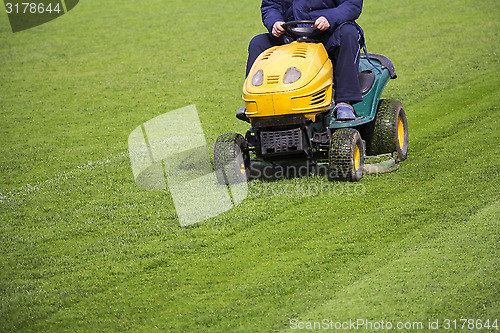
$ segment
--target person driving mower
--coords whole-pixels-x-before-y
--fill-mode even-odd
[[[290,37],[286,35],[282,25],[286,22],[300,20],[311,20],[315,22],[313,26],[324,32],[318,39],[324,46],[334,66],[335,104],[333,113],[337,120],[348,121],[357,119],[352,105],[363,100],[358,77],[358,72],[360,57],[360,50],[364,43],[363,29],[354,21],[361,15],[363,0],[263,0],[261,6],[262,20],[269,33],[261,34],[254,37],[249,44],[246,74],[247,77],[254,62],[262,52],[274,46],[286,44],[292,41]]]

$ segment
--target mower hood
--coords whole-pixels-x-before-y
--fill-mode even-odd
[[[320,43],[293,42],[293,43],[271,48],[265,51],[258,57],[250,71],[243,88],[243,97],[247,110],[246,114],[250,117],[261,117],[323,111],[331,106],[333,72],[332,65],[324,46]]]

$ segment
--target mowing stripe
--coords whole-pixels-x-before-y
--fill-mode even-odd
[[[63,183],[65,181],[85,172],[94,170],[98,168],[107,166],[108,165],[128,158],[128,152],[126,151],[116,155],[114,153],[107,157],[97,161],[89,161],[85,164],[77,167],[70,171],[59,174],[52,178],[44,181],[38,182],[32,185],[28,184],[16,190],[5,193],[0,193],[0,203],[10,202],[21,196],[25,196],[38,191],[44,190],[51,185],[55,185]]]

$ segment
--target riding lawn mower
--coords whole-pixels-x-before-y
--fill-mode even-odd
[[[362,178],[365,167],[365,155],[374,156],[389,155],[396,165],[407,158],[408,144],[408,126],[404,109],[399,101],[390,99],[380,99],[382,92],[389,80],[397,77],[391,60],[383,55],[365,53],[361,55],[358,75],[363,101],[353,105],[356,116],[355,120],[342,121],[335,118],[334,109],[335,84],[333,77],[333,66],[323,45],[315,39],[322,32],[313,27],[314,21],[294,21],[283,24],[287,35],[296,40],[289,44],[273,47],[263,52],[254,63],[244,84],[243,95],[245,107],[237,111],[237,118],[250,123],[250,127],[245,136],[235,133],[226,133],[217,138],[214,149],[214,166],[218,181],[224,185],[248,180],[253,165],[285,163],[308,163],[312,165],[326,165],[328,180],[358,181]]]

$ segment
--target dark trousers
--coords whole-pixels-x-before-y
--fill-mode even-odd
[[[353,104],[362,101],[362,99],[358,77],[360,46],[359,42],[361,37],[357,29],[352,24],[345,24],[340,29],[340,35],[339,42],[334,44],[341,44],[327,51],[334,67],[335,97],[335,102],[349,102]],[[254,37],[249,44],[248,53],[248,58],[246,72],[247,77],[253,64],[261,53],[271,47],[285,44],[288,37],[284,36],[277,38],[270,34],[262,34]]]

